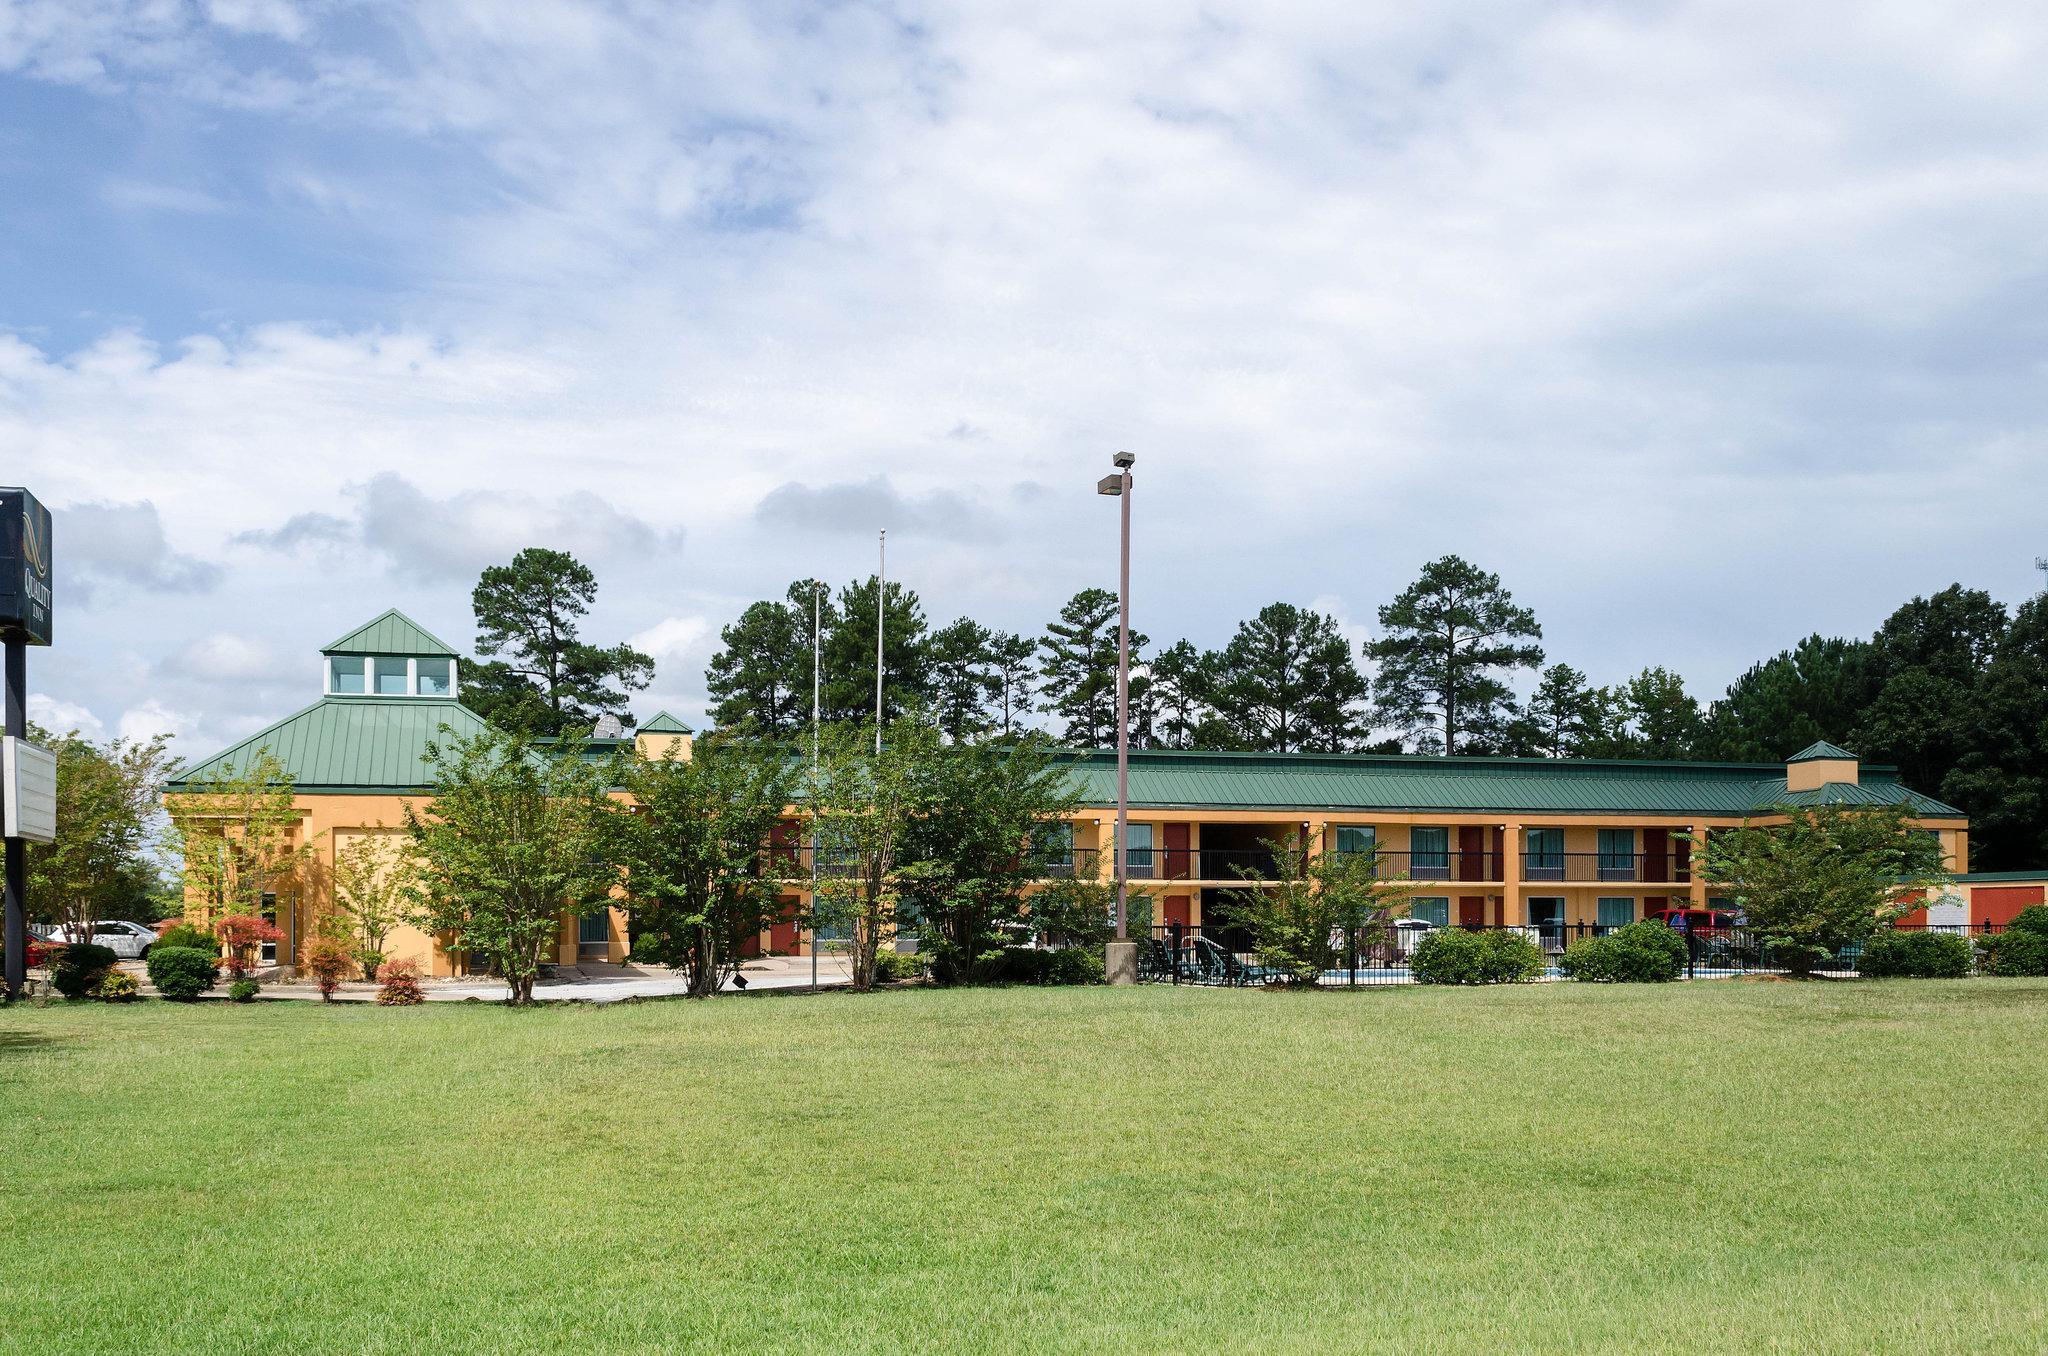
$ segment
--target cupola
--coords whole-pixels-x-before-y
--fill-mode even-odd
[[[394,608],[323,647],[322,680],[325,697],[454,698],[458,696],[457,652]]]
[[[1819,741],[1789,758],[1786,769],[1786,788],[1789,793],[1818,790],[1829,784],[1857,785],[1860,780],[1860,761],[1857,755],[1825,741]]]

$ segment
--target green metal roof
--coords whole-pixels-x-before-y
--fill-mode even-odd
[[[482,719],[452,698],[328,696],[182,773],[167,788],[175,792],[223,774],[229,767],[242,772],[266,746],[292,776],[298,791],[312,793],[384,793],[426,790],[429,778],[423,756],[427,743],[447,740],[443,725],[457,737],[472,737],[486,728]]]
[[[1130,802],[1142,808],[1302,811],[1487,812],[1543,814],[1618,813],[1738,817],[1775,804],[1831,799],[1838,803],[1909,803],[1924,818],[1964,818],[1964,812],[1903,787],[1889,769],[1864,767],[1861,786],[1838,786],[1788,795],[1781,765],[1370,755],[1204,753],[1145,751],[1130,755]],[[1116,774],[1114,753],[1084,750],[1070,755],[1078,791],[1088,805],[1107,805],[1115,802]]]
[[[323,647],[322,654],[350,654],[399,655],[417,657],[457,657],[456,651],[394,608]]]
[[[687,734],[691,732],[689,727],[667,711],[663,709],[645,723],[639,726],[636,733],[641,734]]]
[[[1955,876],[1953,880],[1975,884],[2014,883],[2026,884],[2039,883],[2048,884],[2048,868],[2041,868],[2030,871],[1973,872]]]
[[[1786,760],[1790,763],[1800,763],[1819,760],[1839,760],[1856,761],[1858,756],[1826,741],[1818,741]]]

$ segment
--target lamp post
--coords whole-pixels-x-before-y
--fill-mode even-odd
[[[1112,457],[1117,472],[1098,481],[1097,493],[1120,498],[1120,539],[1118,656],[1116,717],[1117,763],[1117,812],[1114,855],[1116,936],[1105,951],[1105,976],[1112,985],[1136,983],[1136,946],[1128,938],[1128,748],[1130,545],[1133,453],[1119,452]]]

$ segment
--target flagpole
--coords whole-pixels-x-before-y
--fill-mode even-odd
[[[875,752],[879,758],[882,742],[885,604],[886,590],[886,528],[879,532],[878,547],[877,631],[876,657]]]

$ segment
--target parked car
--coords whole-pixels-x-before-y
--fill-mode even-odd
[[[61,944],[87,942],[110,948],[119,959],[139,959],[145,957],[159,938],[155,930],[146,925],[126,920],[97,920],[88,929],[71,926],[61,926],[51,930],[49,940]]]

